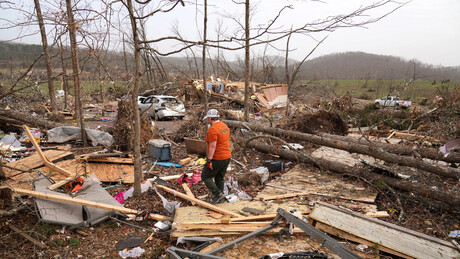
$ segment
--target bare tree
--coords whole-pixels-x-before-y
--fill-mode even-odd
[[[250,4],[249,0],[246,0],[245,5],[245,90],[244,101],[245,105],[244,118],[245,121],[248,121],[249,117],[249,96],[250,74],[250,20],[249,22],[250,16]]]
[[[79,123],[81,129],[81,133],[84,147],[88,145],[83,116],[84,117],[81,99],[82,95],[81,96],[80,79],[80,74],[78,54],[78,48],[77,44],[76,35],[77,25],[74,18],[71,0],[66,0],[66,5],[68,21],[68,27],[70,38],[71,50],[72,66],[74,83],[75,95],[75,114],[76,118]]]
[[[57,107],[53,81],[52,70],[51,59],[49,54],[47,37],[46,32],[45,26],[39,1],[40,0],[34,0],[34,3],[39,26],[40,27],[40,31],[45,59],[47,73],[47,77],[49,93],[53,116],[56,119],[58,116],[58,111]]]

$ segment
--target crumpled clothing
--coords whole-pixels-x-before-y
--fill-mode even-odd
[[[182,174],[177,181],[178,184],[181,185],[185,182],[188,183],[189,183],[189,187],[193,186],[192,185],[192,184],[196,184],[200,182],[201,180],[201,172],[195,169],[193,172],[192,176],[190,179],[186,173]]]

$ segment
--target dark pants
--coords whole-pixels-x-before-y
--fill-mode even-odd
[[[207,166],[207,164],[204,165],[203,171],[201,177],[207,188],[211,191],[214,196],[218,195],[223,192],[224,186],[224,179],[226,171],[230,161],[230,157],[229,159],[221,160],[212,160],[213,168],[213,170],[210,170]]]

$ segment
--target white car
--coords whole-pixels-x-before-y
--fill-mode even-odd
[[[387,96],[380,99],[376,99],[374,102],[376,108],[387,107],[393,107],[397,109],[400,108],[406,108],[411,107],[411,101],[401,100],[399,97],[395,96]]]
[[[170,119],[175,118],[182,119],[185,115],[185,107],[183,103],[177,98],[172,96],[158,95],[152,95],[139,102],[139,108],[141,112],[145,112],[146,115],[153,118],[157,120]]]

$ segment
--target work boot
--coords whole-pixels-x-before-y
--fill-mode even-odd
[[[221,192],[220,194],[213,196],[211,200],[211,204],[217,204],[222,203],[226,201],[225,194],[224,196]]]

